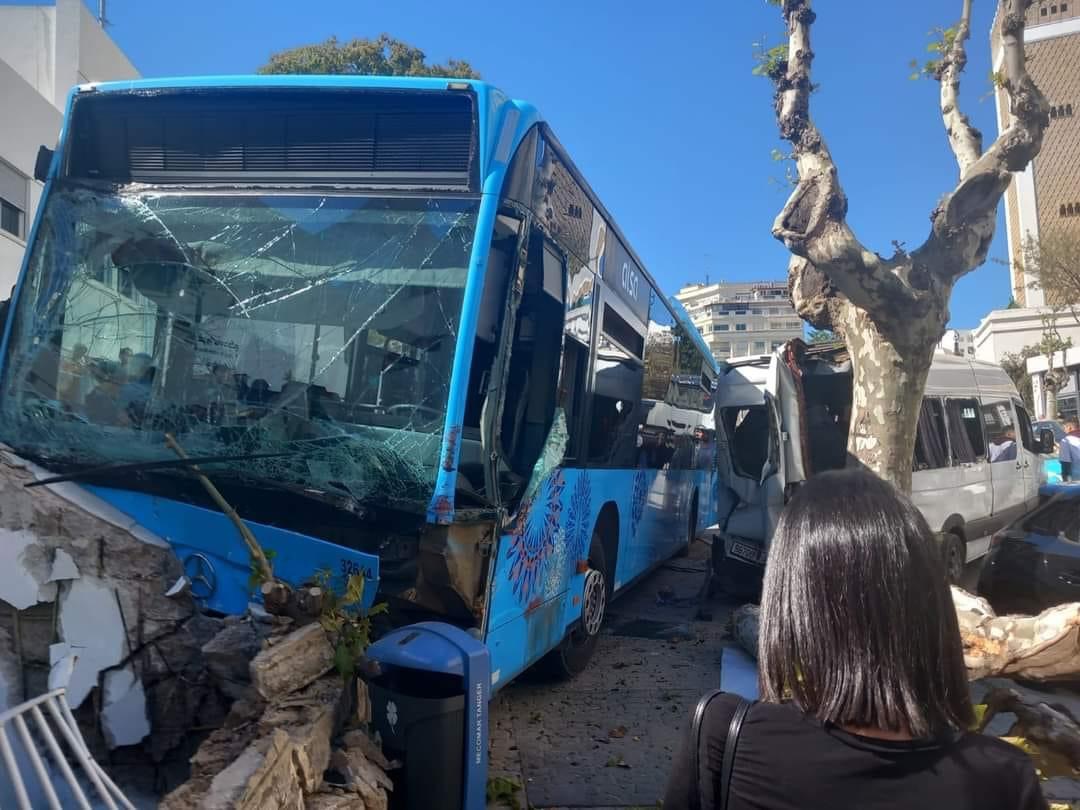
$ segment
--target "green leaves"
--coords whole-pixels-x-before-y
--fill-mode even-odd
[[[752,71],[752,75],[765,77],[775,81],[782,77],[787,71],[789,48],[787,42],[767,48],[764,42],[753,43],[756,64]]]
[[[951,50],[956,41],[958,30],[957,25],[948,28],[938,27],[930,30],[926,35],[932,39],[926,46],[926,52],[937,57],[925,61],[921,65],[919,59],[912,59],[908,65],[911,72],[908,79],[915,80],[922,78],[940,80],[945,61],[945,57]]]
[[[272,54],[269,61],[257,71],[262,74],[329,74],[415,76],[441,76],[461,78],[480,78],[479,74],[464,60],[451,59],[445,64],[428,64],[426,54],[421,50],[384,33],[375,38],[356,38],[343,43],[333,36],[321,43],[301,46]]]

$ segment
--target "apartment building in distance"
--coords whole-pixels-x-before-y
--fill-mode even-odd
[[[1025,273],[1023,255],[1026,241],[1051,233],[1068,233],[1080,238],[1080,161],[1076,158],[1080,143],[1080,20],[1080,0],[1035,0],[1026,13],[1025,46],[1030,74],[1050,104],[1050,121],[1040,154],[1024,171],[1016,173],[1006,193],[1006,224],[1013,298],[1021,308],[1034,308],[1061,303],[1053,300],[1053,294],[1030,286],[1031,278]],[[995,93],[999,133],[1012,123],[1008,96],[1000,87]],[[995,71],[1000,69],[1004,55],[1000,40],[999,21],[996,17],[991,34],[991,56]]]
[[[0,95],[4,114],[0,116],[0,299],[6,299],[17,278],[30,229],[43,186],[32,178],[39,146],[55,147],[68,92],[74,85],[100,81],[138,78],[139,73],[82,0],[52,0],[46,3],[28,0],[22,5],[0,5]]]
[[[786,281],[697,283],[686,285],[676,293],[675,297],[684,307],[718,360],[770,352],[788,340],[803,336],[803,323],[791,305]]]

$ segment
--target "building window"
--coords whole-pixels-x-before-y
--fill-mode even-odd
[[[783,344],[779,341],[772,341],[771,346],[771,350],[775,351],[776,350],[780,348]]]
[[[759,354],[765,353],[766,349],[766,343],[763,341],[756,341],[754,344],[754,353]]]
[[[25,224],[28,199],[28,178],[5,163],[0,162],[0,229],[17,238],[21,239],[25,238]]]
[[[737,323],[735,326],[735,331],[746,331],[748,326],[744,323]]]
[[[721,342],[716,344],[716,353],[720,356],[730,356],[731,352],[731,346],[730,342]]]
[[[729,331],[730,327],[730,324],[714,324],[713,331],[717,331],[724,332]]]

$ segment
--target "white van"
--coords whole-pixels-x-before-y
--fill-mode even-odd
[[[846,466],[852,391],[851,365],[846,349],[835,344],[810,346],[795,339],[770,354],[729,360],[718,383],[716,418],[719,447],[719,535],[713,551],[715,571],[728,588],[763,565],[778,518],[793,488],[815,473]],[[965,563],[985,554],[991,534],[1037,504],[1039,487],[1046,480],[1041,455],[1052,447],[1052,437],[1034,436],[1029,415],[1008,375],[999,366],[944,354],[934,356],[919,417],[912,481],[912,499],[941,538],[950,578],[958,579]]]

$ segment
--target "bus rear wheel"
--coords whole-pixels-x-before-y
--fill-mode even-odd
[[[544,675],[556,680],[563,680],[574,677],[585,669],[595,650],[612,592],[602,538],[599,532],[594,529],[588,556],[588,565],[582,597],[582,613],[580,621],[570,630],[559,646],[542,659],[539,666]]]

